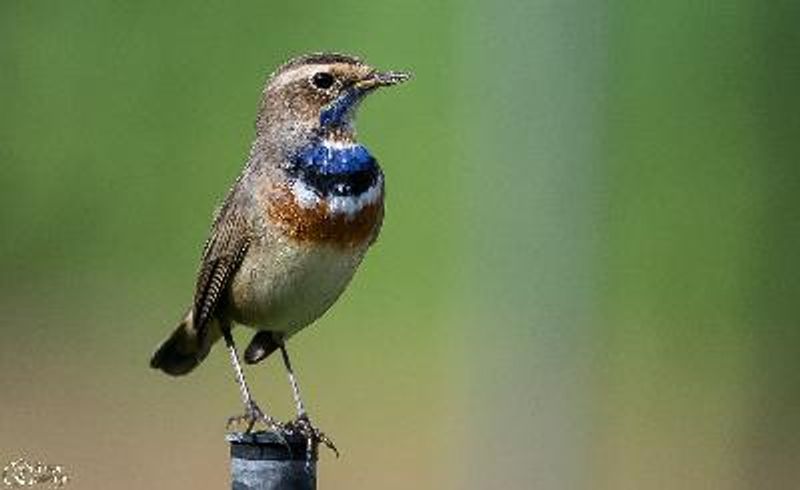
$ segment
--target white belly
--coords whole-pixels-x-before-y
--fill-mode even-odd
[[[366,251],[366,246],[345,249],[325,245],[300,243],[291,239],[283,238],[255,244],[249,249],[246,257],[233,280],[229,300],[229,311],[235,322],[261,329],[280,332],[290,335],[316,320],[335,302],[352,278]]]

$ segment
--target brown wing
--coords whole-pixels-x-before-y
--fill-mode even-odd
[[[209,319],[213,317],[232,278],[238,269],[250,244],[251,236],[248,223],[237,210],[236,206],[226,202],[215,219],[211,235],[206,243],[203,254],[201,268],[198,276],[194,298],[193,311],[193,322],[198,334],[202,336]]]

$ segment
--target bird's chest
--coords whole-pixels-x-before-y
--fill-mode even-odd
[[[278,186],[271,191],[265,207],[265,217],[271,227],[291,240],[309,247],[330,247],[345,250],[366,246],[375,239],[383,219],[383,187],[381,182],[371,189],[358,196],[351,196],[319,198],[302,181]]]
[[[251,246],[236,278],[232,290],[232,315],[240,323],[291,333],[314,321],[329,308],[347,286],[368,248],[379,232],[383,216],[383,176],[374,161],[353,163],[340,160],[334,152],[332,167],[299,166],[284,179],[262,180],[256,196],[264,231],[260,240]]]
[[[296,241],[312,245],[326,245],[343,249],[363,246],[373,241],[379,230],[383,216],[383,198],[384,190],[383,175],[375,160],[364,147],[354,144],[342,146],[329,143],[317,143],[299,152],[291,158],[285,172],[286,179],[264,190],[264,207],[269,224]]]
[[[233,283],[232,294],[233,317],[239,323],[281,332],[292,333],[314,321],[332,305],[349,283],[364,255],[367,246],[344,248],[300,242],[286,235],[273,233],[252,246]]]

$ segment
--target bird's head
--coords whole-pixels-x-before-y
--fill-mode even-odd
[[[355,141],[354,117],[359,103],[369,94],[382,87],[391,86],[405,81],[410,77],[407,73],[395,71],[378,71],[354,56],[331,53],[320,53],[297,57],[284,64],[271,75],[265,87],[257,122],[258,137],[270,139],[276,143],[285,144],[292,140],[300,145],[304,139],[315,137],[344,142]]]

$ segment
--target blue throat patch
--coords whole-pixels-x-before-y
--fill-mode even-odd
[[[343,125],[349,113],[359,101],[361,97],[361,93],[351,87],[322,110],[320,114],[320,127],[331,127]]]
[[[315,190],[323,197],[342,196],[358,196],[376,184],[382,174],[375,159],[364,146],[360,145],[338,148],[325,145],[322,140],[315,140],[315,142],[301,150],[291,160],[292,164],[288,171],[291,176],[300,180]]]

